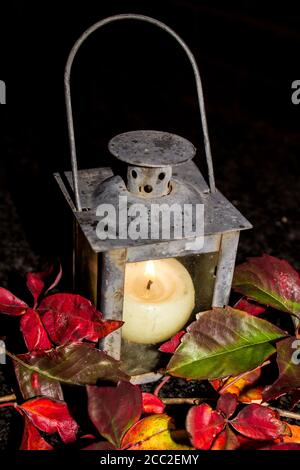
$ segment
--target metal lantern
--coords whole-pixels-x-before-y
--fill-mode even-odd
[[[170,28],[156,19],[136,14],[125,14],[110,17],[100,21],[88,29],[77,41],[71,51],[65,68],[65,92],[72,165],[72,172],[67,172],[63,175],[55,174],[56,180],[74,216],[74,286],[77,292],[88,296],[108,319],[125,320],[125,325],[102,340],[102,347],[108,354],[121,361],[123,369],[132,376],[132,382],[144,383],[156,380],[160,377],[159,369],[164,366],[165,355],[159,352],[159,345],[191,322],[197,312],[226,305],[229,298],[240,230],[251,228],[250,224],[230,202],[216,189],[206,119],[200,75],[193,55],[181,38]],[[109,150],[114,157],[127,164],[127,179],[123,179],[109,168],[78,170],[77,164],[70,89],[70,76],[72,64],[77,51],[90,34],[106,24],[127,19],[151,23],[168,33],[177,41],[187,54],[195,76],[209,179],[208,185],[192,159],[195,153],[195,147],[184,138],[166,132],[139,130],[118,135],[109,142]],[[199,205],[203,208],[203,231],[200,237],[193,232],[185,234],[182,217],[173,216],[171,229],[178,230],[181,236],[166,239],[157,228],[160,220],[150,218],[149,227],[156,235],[151,238],[128,237],[128,227],[131,221],[130,208],[135,204],[142,206],[149,214],[154,204],[164,204],[165,208],[181,207],[186,204]],[[99,236],[99,207],[113,207],[112,233],[106,237]],[[156,278],[143,270],[149,259],[157,271]],[[111,231],[108,213],[103,230]],[[128,213],[119,205],[122,199],[127,201]],[[199,214],[193,218],[193,227]]]

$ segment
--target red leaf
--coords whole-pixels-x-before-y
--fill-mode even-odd
[[[214,439],[223,429],[225,425],[225,421],[221,414],[217,411],[215,411],[207,404],[205,403],[198,406],[193,406],[187,414],[186,425],[187,430],[190,435],[193,446],[198,449],[207,450],[210,448]]]
[[[52,345],[38,313],[37,311],[32,309],[28,309],[26,313],[22,317],[20,323],[20,328],[24,338],[25,343],[27,347],[28,351],[39,350],[51,349]]]
[[[256,316],[261,314],[265,312],[266,308],[258,304],[243,297],[235,304],[234,308],[240,310],[244,311],[252,315]]]
[[[175,335],[168,341],[162,344],[159,349],[161,352],[170,353],[174,353],[178,346],[179,346],[181,338],[185,333],[185,331],[180,331]]]
[[[69,443],[76,440],[76,434],[78,429],[78,425],[69,413],[66,403],[57,401],[47,398],[36,398],[26,402],[18,406],[27,416],[36,427],[41,430],[50,434],[57,432],[65,443]]]
[[[300,444],[290,443],[281,443],[279,444],[271,445],[258,449],[261,450],[277,450],[281,451],[286,450],[300,450]]]
[[[93,423],[101,435],[106,438],[109,442],[117,447],[120,447],[122,438],[125,433],[131,426],[137,422],[141,415],[142,411],[142,395],[139,387],[123,381],[118,383],[117,387],[105,387],[87,386],[88,398],[88,409],[89,415]]]
[[[298,389],[300,386],[300,364],[299,366],[300,356],[299,341],[294,337],[289,337],[276,343],[277,353],[277,362],[279,370],[279,377],[273,384],[265,388],[263,395],[263,399],[266,401],[277,398],[286,393]]]
[[[219,397],[217,404],[217,410],[221,412],[226,418],[229,418],[233,414],[236,409],[238,401],[238,398],[236,394],[229,393],[225,393]]]
[[[275,439],[290,432],[285,422],[280,421],[278,413],[274,410],[267,407],[256,404],[250,404],[243,409],[231,423],[232,426],[239,432],[247,437],[258,440],[266,440]]]
[[[250,258],[244,263],[237,267],[234,274],[233,284],[233,288],[244,295],[265,305],[269,305],[275,308],[285,312],[296,314],[300,312],[300,276],[292,267],[288,262],[269,255],[264,254],[263,256]]]
[[[80,341],[84,339],[95,342],[122,326],[123,322],[111,320],[103,320],[102,315],[90,301],[79,295],[71,294],[54,294],[43,299],[38,310],[42,313],[42,320],[47,331],[52,341],[56,344],[62,345],[68,342],[73,342]]]
[[[157,414],[164,413],[165,407],[164,403],[156,396],[150,393],[148,393],[144,392],[143,394],[142,392],[142,399],[143,413],[150,414]]]
[[[46,440],[42,437],[37,429],[25,415],[23,435],[20,450],[53,450],[53,447],[45,441]]]
[[[28,307],[27,304],[15,296],[10,292],[4,288],[0,288],[0,312],[3,313],[10,315],[15,316],[21,315],[25,313]]]
[[[238,449],[240,445],[239,441],[237,437],[229,427],[226,427],[216,438],[211,448],[211,450],[233,450]]]
[[[54,266],[50,266],[46,271],[42,272],[30,272],[26,274],[26,284],[34,299],[34,308],[38,307],[37,306],[38,300],[41,295],[45,289],[45,281],[50,277],[54,270]],[[45,293],[52,289],[57,285],[61,278],[62,272],[61,265],[59,265],[59,271],[56,276],[49,288],[43,293]]]

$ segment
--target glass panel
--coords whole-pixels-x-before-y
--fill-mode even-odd
[[[160,344],[166,341],[179,331],[185,328],[187,324],[194,320],[196,313],[210,308],[212,300],[216,268],[218,260],[218,253],[208,253],[180,257],[131,263],[126,264],[123,312],[123,318],[125,325],[122,329],[122,344],[121,357],[124,370],[132,375],[135,375],[157,370],[165,366],[169,356],[158,351]]]

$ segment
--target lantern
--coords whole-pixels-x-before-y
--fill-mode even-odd
[[[77,292],[87,296],[95,303],[107,319],[124,320],[124,326],[102,340],[102,348],[114,358],[121,360],[122,368],[132,376],[132,381],[139,384],[153,381],[161,377],[159,370],[164,364],[165,356],[159,352],[159,346],[190,323],[197,312],[226,305],[229,297],[240,231],[252,226],[215,187],[213,169],[200,76],[196,62],[190,50],[180,37],[166,25],[152,18],[134,14],[125,14],[107,18],[93,25],[78,39],[70,53],[65,70],[65,91],[72,166],[72,172],[54,175],[74,217],[74,285]],[[70,76],[72,64],[77,51],[88,36],[99,28],[109,23],[128,19],[149,22],[173,36],[188,55],[195,76],[209,179],[208,185],[192,159],[195,153],[195,147],[184,138],[166,132],[139,130],[118,135],[109,141],[109,149],[113,157],[127,164],[127,179],[117,175],[109,168],[78,170],[77,164],[70,91]],[[187,221],[184,216],[191,222],[189,231],[186,230]]]

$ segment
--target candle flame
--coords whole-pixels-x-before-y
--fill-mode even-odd
[[[146,262],[145,271],[145,276],[153,280],[155,277],[155,266],[153,261],[151,260],[150,260]]]

